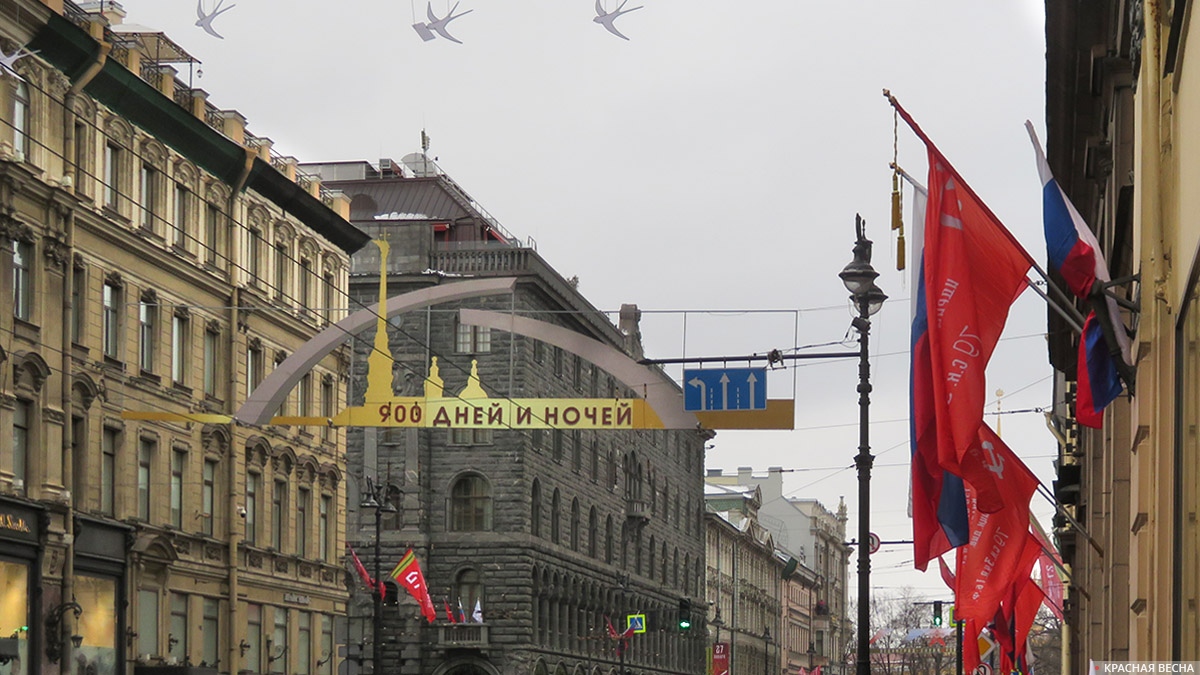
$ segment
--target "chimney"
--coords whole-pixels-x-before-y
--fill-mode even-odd
[[[706,468],[706,477],[715,478],[721,477],[722,473],[722,469],[718,468]]]
[[[738,467],[738,483],[744,485],[750,485],[752,478],[752,467]]]
[[[641,359],[644,354],[641,341],[640,324],[641,313],[636,304],[622,304],[619,313],[619,329],[625,337],[625,350],[635,359]]]

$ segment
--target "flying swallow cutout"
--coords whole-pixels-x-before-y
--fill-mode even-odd
[[[612,12],[605,12],[600,0],[596,0],[595,8],[597,15],[593,20],[595,23],[600,24],[611,33],[625,40],[630,39],[618,31],[614,25],[615,19],[624,14],[643,8],[643,6],[639,6],[628,10],[623,9],[628,0],[623,0],[617,8]]]
[[[447,25],[453,20],[473,11],[469,10],[457,15],[453,13],[457,8],[459,3],[455,4],[446,17],[439,19],[433,12],[431,3],[427,3],[427,9],[428,23],[420,22],[413,24],[413,28],[419,35],[423,41],[431,41],[438,36],[455,43],[462,44],[462,42],[450,34],[447,30]]]
[[[197,11],[198,19],[194,24],[216,38],[223,39],[222,35],[218,34],[212,26],[212,23],[215,18],[226,11],[235,7],[237,5],[231,5],[222,9],[221,5],[225,0],[218,0],[212,12],[206,14],[203,7],[203,0],[198,0]]]
[[[22,47],[17,47],[12,54],[6,54],[0,51],[0,67],[3,73],[10,75],[20,81],[24,81],[24,79],[15,69],[16,60],[17,61],[25,56],[36,54],[36,51],[32,52],[26,50]]]

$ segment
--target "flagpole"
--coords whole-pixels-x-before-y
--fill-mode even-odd
[[[1062,297],[1058,299],[1073,310],[1076,322],[1081,327],[1083,322],[1083,318],[1074,307],[1073,302],[1057,285],[1051,282],[1047,274],[1007,228],[1000,226],[1001,232],[1021,253],[1031,266],[1046,283],[1052,292]],[[924,131],[920,127],[889,90],[884,89],[883,94],[899,115],[926,146],[940,156],[945,157]],[[953,166],[947,160],[946,168],[956,179],[960,187],[966,191],[979,205],[984,212],[996,223],[1002,222],[961,176]]]

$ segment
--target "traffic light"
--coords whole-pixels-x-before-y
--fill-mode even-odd
[[[691,601],[686,598],[679,599],[678,616],[678,629],[682,632],[689,631],[691,627]]]
[[[940,628],[943,624],[943,601],[933,601],[933,625]]]

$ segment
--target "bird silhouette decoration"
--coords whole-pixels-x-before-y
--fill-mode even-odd
[[[0,51],[0,68],[2,72],[11,76],[20,81],[24,81],[24,78],[15,69],[16,62],[25,56],[29,56],[38,53],[35,51],[31,52],[26,50],[22,47],[17,47],[11,55]]]
[[[419,34],[423,41],[429,41],[438,36],[455,43],[462,44],[462,42],[449,33],[447,29],[449,22],[473,11],[468,10],[460,14],[454,14],[460,3],[455,4],[444,18],[438,18],[432,9],[432,5],[428,2],[427,9],[428,23],[419,22],[413,25],[414,30]]]
[[[597,15],[593,20],[595,23],[600,24],[611,33],[625,40],[630,40],[614,26],[615,19],[624,14],[643,8],[643,6],[639,6],[628,10],[623,9],[629,0],[623,0],[613,12],[606,12],[603,7],[600,0],[596,0],[595,8]]]
[[[198,19],[194,24],[209,34],[220,39],[224,39],[223,36],[216,32],[212,25],[213,20],[223,13],[235,7],[237,5],[232,5],[222,8],[223,0],[218,0],[211,13],[205,13],[203,5],[203,0],[198,0],[197,11]]]

